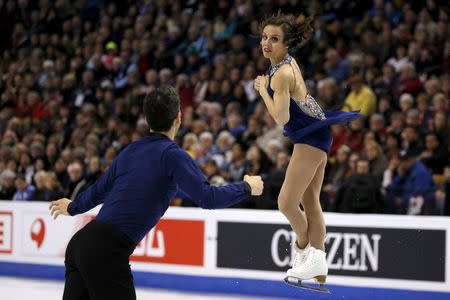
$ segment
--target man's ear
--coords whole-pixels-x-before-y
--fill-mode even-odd
[[[180,109],[177,115],[177,118],[176,118],[179,123],[181,123],[182,114]]]

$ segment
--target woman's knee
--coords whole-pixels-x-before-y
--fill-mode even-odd
[[[300,203],[299,199],[301,199],[301,197],[295,197],[287,195],[283,193],[280,193],[278,197],[278,207],[279,211],[283,213],[284,215],[293,214],[297,214],[298,210],[300,210]]]
[[[285,197],[280,194],[278,197],[277,201],[278,205],[278,210],[284,214],[285,210],[286,212],[287,210],[288,203],[287,205]]]
[[[278,207],[279,211],[286,215],[290,214],[295,207],[295,203],[292,203],[292,199],[288,199],[290,198],[288,196],[281,193],[280,193],[278,197]]]

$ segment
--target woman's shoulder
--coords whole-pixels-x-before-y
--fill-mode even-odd
[[[285,64],[281,66],[280,67],[274,74],[273,73],[272,80],[289,80],[293,78],[293,74],[291,66],[289,64]]]

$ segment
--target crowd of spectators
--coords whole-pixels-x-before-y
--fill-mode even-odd
[[[331,128],[334,138],[321,195],[322,207],[327,211],[449,215],[450,163],[448,158],[450,142],[450,8],[447,1],[432,0],[422,1],[380,0],[369,1],[223,0],[212,1],[138,0],[119,1],[93,0],[0,0],[0,200],[50,201],[62,197],[74,199],[81,190],[96,180],[123,148],[146,133],[148,128],[142,112],[142,102],[147,92],[159,86],[168,84],[175,87],[181,98],[183,118],[177,141],[197,162],[210,182],[218,185],[242,180],[243,174],[263,174],[266,184],[264,195],[242,203],[239,207],[277,209],[277,198],[289,160],[292,145],[268,113],[253,86],[253,79],[267,70],[268,62],[262,55],[259,44],[262,18],[278,11],[315,15],[313,32],[309,40],[291,51],[301,66],[308,89],[324,109],[359,110],[366,116],[347,125],[336,125]],[[173,205],[191,206],[189,199],[174,199]]]

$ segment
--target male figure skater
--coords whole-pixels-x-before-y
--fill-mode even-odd
[[[178,189],[187,194],[200,207],[210,209],[229,207],[253,195],[260,195],[264,187],[260,176],[245,176],[243,182],[216,187],[210,185],[189,155],[173,141],[181,123],[180,101],[176,92],[171,87],[161,87],[149,93],[144,102],[144,112],[150,128],[150,133],[125,148],[111,164],[107,171],[92,185],[78,195],[73,202],[65,198],[50,203],[50,213],[55,219],[61,214],[73,216],[87,211],[99,204],[104,203],[95,220],[89,223],[72,237],[67,247],[65,256],[66,278],[63,299],[136,299],[132,275],[129,264],[129,257],[137,245],[162,217]]]

